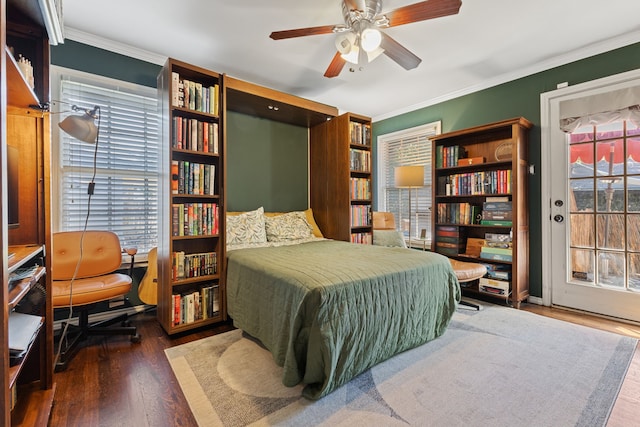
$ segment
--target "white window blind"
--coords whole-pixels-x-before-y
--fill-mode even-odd
[[[91,200],[88,229],[111,230],[119,236],[123,247],[138,247],[138,253],[144,254],[158,243],[158,186],[159,126],[156,89],[70,71],[61,70],[55,73],[59,87],[60,110],[68,110],[70,105],[76,105],[83,110],[100,106],[99,132],[95,176],[95,190]],[[61,231],[83,229],[87,213],[88,197],[87,191],[94,172],[94,145],[82,142],[64,133],[56,126],[51,126],[57,134],[59,163],[54,166],[59,218],[56,222],[57,229]],[[54,124],[65,118],[66,114],[52,115]]]
[[[440,133],[441,125],[440,121],[388,134],[378,136],[377,143],[378,165],[377,196],[379,211],[386,211],[394,213],[398,227],[408,239],[410,232],[413,239],[421,236],[421,231],[426,230],[426,239],[431,239],[432,171],[432,150],[431,143],[429,138]],[[395,187],[394,178],[394,171],[396,166],[421,166],[425,167],[424,187],[411,189]],[[409,230],[409,191],[412,191],[411,198],[411,211],[412,215],[411,226],[412,230]]]

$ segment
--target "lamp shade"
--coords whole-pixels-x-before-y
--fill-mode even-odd
[[[424,186],[424,166],[400,166],[395,168],[394,172],[395,184],[396,187],[420,187]]]
[[[96,143],[98,134],[98,130],[96,125],[94,116],[90,115],[88,111],[81,115],[73,115],[67,116],[64,120],[59,123],[59,127],[65,132],[76,139],[89,143]]]

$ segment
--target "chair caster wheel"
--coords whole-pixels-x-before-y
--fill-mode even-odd
[[[131,336],[130,341],[133,343],[140,343],[141,341],[141,336],[140,334],[136,334],[136,335]]]

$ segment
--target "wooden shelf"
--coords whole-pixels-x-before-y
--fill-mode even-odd
[[[437,213],[433,218],[434,239],[432,245],[432,250],[440,252],[455,259],[492,265],[509,271],[511,275],[510,293],[506,296],[480,292],[477,282],[462,290],[478,296],[485,296],[512,300],[513,305],[518,308],[529,296],[529,270],[528,165],[528,133],[532,126],[531,122],[521,117],[452,132],[432,137],[434,166],[431,179],[434,184],[433,205],[436,214],[440,204],[452,204],[444,210],[448,212],[462,210],[458,204],[463,203],[479,206],[490,197],[506,197],[511,203],[512,226],[467,223],[471,218],[452,223],[450,216],[438,218]],[[511,256],[512,262],[464,255],[459,248],[468,238],[485,239],[486,233],[511,234],[512,245]],[[503,187],[496,185],[493,189],[500,189],[505,192],[494,194],[490,192],[479,194],[447,194],[447,185],[451,180],[468,186],[462,193],[476,188],[467,183],[465,174],[470,173],[504,171],[511,171],[506,174],[493,173],[503,179],[498,179],[498,183],[507,183],[504,178],[510,176],[511,180]],[[450,147],[449,152],[466,152],[466,158],[482,157],[485,161],[477,164],[444,167],[437,163]],[[497,160],[495,154],[499,147],[507,142],[512,145],[510,159]],[[440,235],[437,227],[456,227],[451,230],[442,230]],[[458,159],[449,158],[449,164],[456,163]],[[486,173],[473,176],[487,177]],[[454,233],[450,237],[447,233]]]
[[[7,100],[8,105],[21,108],[28,108],[32,105],[39,105],[40,102],[32,88],[30,88],[26,80],[20,70],[17,63],[6,46],[4,47],[6,60],[7,78],[8,83],[7,84],[8,91]]]
[[[226,320],[224,273],[225,250],[224,237],[224,222],[225,148],[223,111],[225,104],[224,95],[225,91],[223,75],[215,72],[170,58],[161,71],[158,77],[159,100],[162,106],[161,163],[166,170],[171,170],[176,161],[181,161],[214,166],[215,176],[213,194],[203,194],[173,193],[170,177],[159,184],[161,197],[158,254],[158,301],[157,314],[159,322],[168,334],[183,333],[202,326]],[[173,205],[183,203],[213,203],[217,205],[217,217],[218,233],[212,234],[177,236],[173,235],[173,227],[175,223]],[[218,153],[177,148],[178,144],[174,143],[175,117],[194,119],[217,126]],[[180,295],[181,299],[190,298],[195,292],[203,299],[205,293],[203,289],[212,286],[218,286],[219,316],[174,325],[174,295]],[[181,81],[187,80],[202,84],[203,88],[218,87],[218,99],[217,114],[210,113],[174,105],[171,95],[180,86],[173,78],[175,72]],[[174,254],[183,251],[186,255],[212,252],[216,254],[217,274],[173,280]]]
[[[337,240],[352,241],[362,237],[365,243],[372,243],[372,225],[371,214],[373,189],[371,182],[371,118],[353,113],[346,113],[330,120],[312,127],[310,133],[310,162],[311,206],[316,220],[325,237]],[[370,198],[353,197],[351,178],[361,179],[369,183]],[[370,170],[352,170],[351,158],[352,150],[358,150],[358,154],[369,156]],[[352,209],[368,209],[368,222],[363,225],[356,225],[352,218]],[[364,135],[364,137],[357,139],[354,135]]]

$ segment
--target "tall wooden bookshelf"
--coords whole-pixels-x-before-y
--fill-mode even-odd
[[[529,297],[529,227],[528,204],[528,134],[533,124],[524,118],[520,117],[439,135],[432,137],[434,166],[433,171],[433,206],[437,213],[433,217],[433,250],[456,259],[484,263],[490,272],[491,277],[481,279],[462,290],[477,296],[487,296],[501,298],[517,307]]]
[[[221,74],[169,58],[158,76],[158,89],[162,107],[162,127],[161,170],[158,260],[158,295],[157,316],[166,333],[172,334],[226,320],[224,270],[225,266],[224,215],[225,162],[224,157],[224,119],[223,78]]]
[[[372,196],[371,177],[372,173],[371,140],[371,119],[354,113],[346,113],[311,128],[310,133],[310,170],[311,206],[316,220],[325,237],[340,240],[368,244],[372,244],[372,222],[371,218]]]
[[[7,210],[3,209],[1,216],[2,268],[0,272],[2,283],[0,321],[0,338],[2,342],[2,362],[0,366],[3,380],[0,395],[3,405],[0,425],[47,426],[56,388],[53,379],[53,311],[51,298],[50,263],[48,255],[51,249],[50,192],[50,128],[49,115],[30,107],[49,101],[49,45],[47,33],[42,24],[42,15],[37,1],[1,0],[1,52],[0,88],[7,96],[0,96],[1,156],[2,172],[7,171],[8,151],[18,152],[20,171],[17,183],[3,173],[2,192],[18,191],[17,221],[9,217],[8,211],[15,209],[14,198]],[[35,329],[19,327],[17,335],[32,337],[23,357],[10,357],[9,344],[9,331],[17,316],[26,314],[37,320]],[[16,60],[20,54],[33,63],[33,80],[25,79]],[[18,268],[38,266],[30,276],[9,285],[9,278]],[[2,194],[3,207],[7,205],[8,195]]]

